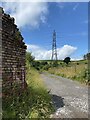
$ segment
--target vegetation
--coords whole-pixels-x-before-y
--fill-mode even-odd
[[[29,55],[31,54],[27,54],[28,57],[26,58],[27,60],[26,65],[27,71],[26,69],[26,74],[27,88],[25,90],[21,89],[19,84],[16,83],[16,82],[12,84],[12,88],[9,86],[3,87],[3,115],[3,119],[12,119],[14,118],[19,120],[26,119],[36,118],[40,120],[42,120],[42,118],[49,118],[51,113],[54,111],[53,104],[52,106],[51,98],[42,81],[38,72],[38,71],[31,67],[31,66],[28,60],[30,60],[33,58]]]
[[[35,57],[32,56],[30,52],[26,52],[26,63],[29,63],[27,64],[32,66],[34,62]]]
[[[88,80],[90,72],[89,72],[90,70],[88,70],[88,65],[87,67],[88,61],[86,60],[74,61],[70,62],[70,57],[66,57],[62,62],[62,60],[54,61],[48,60],[47,62],[46,60],[42,61],[35,61],[34,59],[32,66],[33,67],[38,70],[40,71],[44,71],[45,70],[49,72],[50,73],[58,75],[64,77],[79,81],[82,83],[85,83],[90,81]]]
[[[35,61],[33,56],[28,52],[26,55],[26,74],[27,88],[24,90],[20,88],[20,85],[14,82],[12,85],[12,87],[9,86],[3,87],[3,119],[8,118],[8,119],[12,119],[14,118],[19,120],[26,119],[36,118],[40,120],[40,119],[42,120],[42,118],[49,118],[51,113],[54,112],[54,109],[52,104],[50,94],[49,96],[48,92],[45,87],[44,84],[41,79],[40,76],[39,72],[45,70],[49,72],[50,73],[58,75],[64,77],[79,81],[79,82],[83,83],[87,82],[90,83],[90,69],[88,69],[87,62],[87,60],[75,61],[70,62],[70,59],[68,59],[68,63],[66,62],[65,63],[66,58],[64,61]],[[66,65],[68,64],[68,66]]]
[[[89,77],[87,76],[89,76],[89,72],[87,64],[87,63],[86,59],[85,61],[76,61],[78,62],[74,61],[74,63],[72,60],[71,64],[70,62],[68,66],[63,63],[57,67],[52,68],[54,69],[50,68],[48,71],[48,72],[54,74],[64,77],[79,81],[79,82],[84,83],[86,83],[87,82]]]
[[[89,69],[88,71],[88,67],[87,64],[88,66],[88,61],[86,60],[74,61],[70,61],[70,57],[66,57],[63,61],[61,60],[56,61],[46,60],[48,61],[44,60],[45,61],[39,60],[37,61],[33,60],[33,62],[32,67],[33,67],[39,71],[41,72],[44,71],[44,70],[49,72],[50,73],[58,75],[64,77],[69,78],[73,80],[76,80],[82,83],[89,83],[90,79],[89,81],[90,71]]]
[[[90,59],[90,52],[89,52],[83,56],[84,61],[85,60]]]
[[[63,62],[65,62],[68,66],[68,64],[70,61],[70,57],[66,57]]]
[[[46,67],[48,63],[45,61],[41,62],[39,61],[35,61],[35,58],[30,54],[32,53],[28,52],[26,54],[26,60],[28,64],[29,65],[37,70],[46,69],[48,68]]]

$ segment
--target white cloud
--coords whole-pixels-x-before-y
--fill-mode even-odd
[[[76,61],[83,60],[83,57],[80,57],[76,58],[71,58],[71,61]]]
[[[36,45],[27,45],[27,51],[32,52],[32,55],[35,56],[35,59],[40,60],[46,60],[44,59],[48,60],[46,59],[51,59],[52,50],[47,50],[43,48]],[[65,45],[61,48],[57,48],[58,59],[63,59],[68,56],[71,56],[77,49],[77,48],[69,45]]]
[[[34,50],[39,49],[39,46],[35,45],[28,45],[27,43],[27,50],[31,50],[29,49]]]
[[[57,49],[58,55],[59,60],[60,59],[64,59],[65,57],[70,56],[75,52],[77,48],[69,45],[65,45],[61,48],[59,48]]]
[[[25,3],[21,2],[5,2],[7,3],[3,3],[2,6],[5,10],[5,12],[10,13],[11,16],[15,18],[15,21],[19,28],[20,27],[28,26],[33,27],[39,27],[40,23],[45,23],[46,21],[46,16],[48,13],[48,7],[47,3],[43,2],[25,2],[27,3],[23,2]]]

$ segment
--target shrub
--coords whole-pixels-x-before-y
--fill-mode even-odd
[[[75,74],[74,76],[70,77],[73,79],[76,79],[77,78]]]
[[[68,65],[68,64],[70,61],[70,57],[66,57],[63,61],[64,62]]]
[[[79,63],[76,64],[79,65]]]
[[[53,62],[52,66],[55,67],[59,66],[58,65],[58,62],[57,61],[53,61]]]
[[[43,67],[44,70],[48,70],[50,67],[51,66],[47,65]]]

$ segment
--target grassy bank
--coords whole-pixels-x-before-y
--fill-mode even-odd
[[[42,118],[40,119],[45,118],[49,118],[49,116],[54,110],[51,100],[51,98],[48,93],[44,85],[43,81],[42,81],[38,72],[39,71],[37,71],[34,69],[31,70],[30,68],[27,72],[27,82],[30,89],[31,87],[32,101],[32,105],[33,103],[32,108],[30,115],[30,118]]]
[[[90,70],[88,70],[89,66],[88,68],[88,61],[86,60],[72,61],[68,63],[70,64],[66,64],[64,61],[60,60],[56,61],[46,60],[37,60],[39,61],[34,61],[35,64],[33,64],[33,67],[39,71],[41,72],[44,71],[48,71],[50,73],[58,75],[63,77],[70,78],[70,79],[78,81],[82,83],[90,84]]]
[[[36,70],[31,68],[27,65],[27,69],[26,74],[27,85],[28,85],[26,90],[22,91],[20,90],[20,86],[15,83],[13,87],[14,91],[14,93],[9,96],[7,96],[3,97],[3,119],[12,119],[14,118],[19,120],[26,119],[36,118],[40,120],[43,118],[49,118],[49,116],[54,110],[52,104],[51,99],[41,79],[39,74]],[[11,93],[10,89],[9,88],[9,87],[5,88],[4,87],[4,91]]]
[[[49,73],[58,75],[64,77],[69,78],[73,80],[76,80],[82,83],[86,83],[86,82],[88,79],[88,72],[87,67],[88,69],[87,61],[78,61],[76,62],[77,61],[69,63],[69,65],[67,65],[63,64],[65,63],[61,64],[61,66],[50,68],[48,71]]]

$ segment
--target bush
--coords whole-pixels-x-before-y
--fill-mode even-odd
[[[52,66],[55,67],[59,66],[58,65],[58,62],[57,61],[53,61],[53,62]]]
[[[73,80],[77,79],[77,76],[75,75],[71,77]]]
[[[50,67],[51,66],[47,65],[43,67],[44,70],[48,70]]]
[[[87,79],[88,81],[88,70],[86,68],[85,70],[80,72],[78,75],[73,75],[75,76],[71,77],[72,79],[77,80],[81,82],[86,82]]]
[[[31,55],[31,53],[30,52],[26,52],[26,63],[27,61],[29,65],[30,63],[31,67],[34,63],[34,61],[35,57]]]
[[[79,63],[76,64],[79,65]]]
[[[67,66],[70,61],[70,57],[66,57],[63,61],[65,64],[66,62]]]

